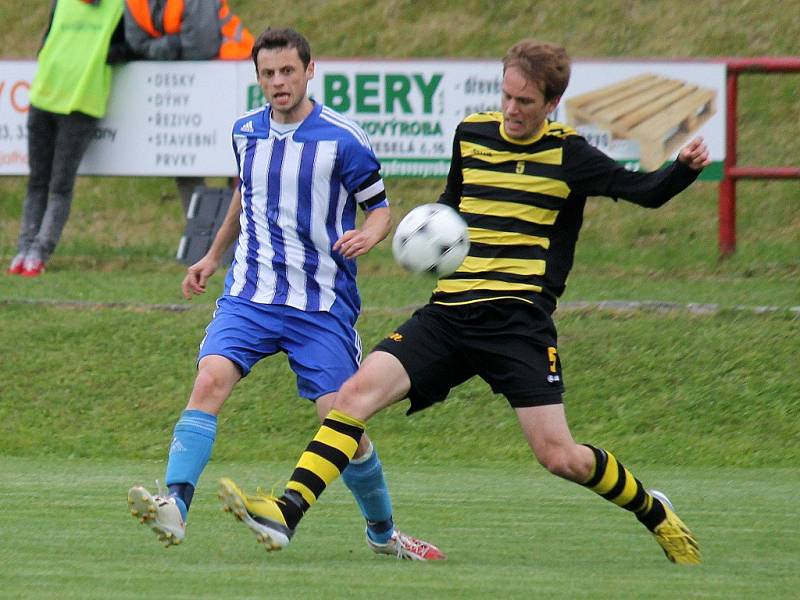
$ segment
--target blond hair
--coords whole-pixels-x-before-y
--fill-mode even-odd
[[[565,49],[559,45],[528,39],[524,39],[510,47],[503,59],[503,74],[510,66],[519,69],[526,78],[538,84],[547,102],[559,97],[563,94],[568,85],[571,71],[571,61]]]

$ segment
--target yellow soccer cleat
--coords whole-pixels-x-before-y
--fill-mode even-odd
[[[698,544],[693,534],[683,522],[673,511],[671,502],[664,494],[656,490],[650,490],[651,495],[661,501],[664,507],[666,517],[653,531],[656,540],[669,560],[674,563],[684,565],[700,564],[702,561]]]
[[[264,545],[267,551],[281,550],[287,546],[294,532],[287,524],[279,505],[283,500],[258,491],[254,494],[245,494],[231,479],[224,478],[219,481],[218,497],[223,502],[223,510],[230,512],[239,520],[255,533],[258,542]]]

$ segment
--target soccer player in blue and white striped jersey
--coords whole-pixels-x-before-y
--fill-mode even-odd
[[[128,492],[131,511],[154,530],[168,546],[184,538],[186,515],[198,480],[210,456],[216,433],[217,415],[236,384],[259,360],[280,352],[285,353],[296,376],[299,395],[315,402],[320,420],[328,414],[340,386],[358,367],[362,347],[354,326],[360,310],[355,261],[387,236],[390,228],[390,215],[379,163],[364,132],[352,121],[307,97],[307,84],[315,73],[307,40],[292,29],[268,29],[257,40],[252,51],[258,79],[268,104],[235,120],[231,137],[240,181],[225,219],[207,255],[190,267],[182,285],[185,298],[205,291],[208,278],[215,272],[226,249],[238,238],[234,260],[226,278],[224,290],[200,348],[197,375],[189,403],[175,427],[166,474],[167,493],[152,495],[139,485]],[[373,551],[421,561],[445,558],[437,548],[394,528],[391,502],[378,456],[370,440],[363,436],[353,459],[329,467],[341,471],[367,522],[367,543]],[[258,517],[247,511],[247,502],[259,502],[259,494],[248,496],[236,488],[238,504],[230,507],[262,540]],[[357,206],[366,213],[361,227],[356,226]],[[308,488],[313,490],[320,484],[309,470]]]

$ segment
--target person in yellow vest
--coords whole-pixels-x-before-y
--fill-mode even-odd
[[[112,64],[126,60],[130,54],[125,44],[122,24],[123,0],[55,0],[52,5],[49,24],[38,57],[38,64],[29,94],[30,106],[28,117],[28,150],[29,176],[18,243],[18,250],[8,269],[8,273],[32,277],[39,276],[58,242],[69,216],[76,174],[82,158],[96,130],[97,121],[105,115],[112,82]]]
[[[138,57],[147,60],[249,60],[254,41],[253,35],[242,23],[239,17],[233,14],[226,0],[126,0],[124,21],[126,39]],[[205,185],[204,178],[193,176],[178,176],[176,180],[184,211],[188,210],[192,194],[197,187]]]

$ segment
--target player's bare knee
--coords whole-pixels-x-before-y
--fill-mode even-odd
[[[556,453],[552,453],[542,456],[537,455],[537,459],[542,466],[551,473],[558,476],[563,477],[569,472],[569,466],[562,456]]]
[[[554,445],[543,448],[538,448],[533,451],[539,463],[551,473],[559,477],[573,481],[582,481],[585,477],[584,469],[581,464],[577,461],[569,448]]]
[[[225,378],[219,375],[212,370],[202,369],[197,374],[189,403],[190,407],[215,413],[218,411],[228,394],[229,385]]]
[[[356,418],[363,419],[372,412],[370,409],[369,386],[363,384],[357,377],[353,377],[344,383],[337,394],[334,407],[338,410]]]
[[[358,383],[349,380],[344,383],[338,392],[336,398],[334,405],[337,410],[350,414],[350,410],[358,405],[363,393]]]
[[[199,370],[194,383],[193,394],[202,397],[204,397],[212,393],[220,387],[221,383],[220,379],[214,375],[211,370]]]

